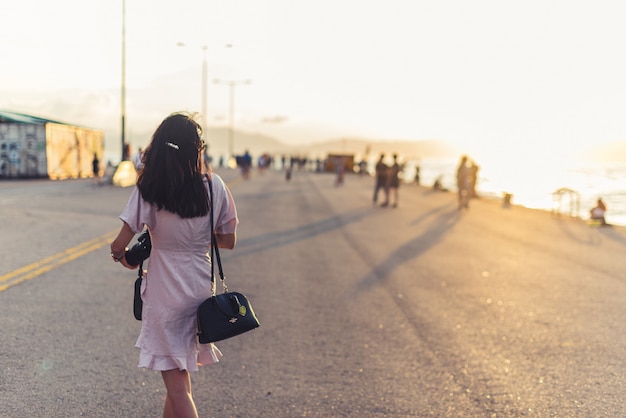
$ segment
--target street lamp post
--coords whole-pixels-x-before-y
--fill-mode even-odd
[[[235,98],[235,87],[238,85],[246,85],[251,83],[251,80],[244,80],[240,81],[230,80],[226,80],[214,79],[214,84],[221,84],[229,86],[229,147],[229,153],[230,157],[234,157],[234,120]]]
[[[208,64],[207,55],[208,45],[202,45],[199,47],[203,50],[202,73],[202,104],[202,113],[201,117],[202,121],[202,126],[203,130],[208,129],[207,124],[207,105],[208,73]],[[190,46],[182,42],[178,42],[177,46],[181,47],[185,47]]]
[[[208,72],[207,51],[208,47],[204,44],[202,47],[203,54],[202,77],[202,129],[206,131],[208,129],[207,122],[207,100],[208,78]]]
[[[124,161],[128,159],[125,137],[125,127],[126,105],[126,43],[125,39],[126,35],[125,31],[126,25],[126,15],[125,0],[122,0],[122,53],[121,62],[122,66],[121,85],[121,161]]]

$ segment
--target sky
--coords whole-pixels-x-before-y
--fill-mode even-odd
[[[582,147],[626,140],[626,56],[624,51],[626,3],[621,1],[536,0],[516,1],[488,0],[228,0],[126,0],[126,138],[135,147],[147,144],[151,133],[165,116],[177,110],[202,112],[202,67],[206,46],[207,76],[207,121],[209,127],[228,126],[230,97],[225,81],[234,81],[235,129],[268,134],[286,143],[311,142],[346,137],[359,137],[375,140],[443,140],[479,158],[561,158]],[[106,131],[107,150],[119,150],[122,70],[122,0],[1,0],[0,5],[0,109],[28,113]]]

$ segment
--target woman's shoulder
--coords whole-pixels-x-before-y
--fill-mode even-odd
[[[203,181],[206,182],[208,182],[209,177],[211,179],[213,184],[224,184],[224,182],[222,178],[216,173],[214,172],[210,172],[212,173],[206,173],[203,177]]]

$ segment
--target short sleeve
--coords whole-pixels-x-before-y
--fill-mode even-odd
[[[135,187],[130,196],[126,207],[119,217],[121,220],[128,224],[131,229],[134,233],[139,233],[144,229],[144,225],[149,228],[153,228],[156,222],[155,211],[156,211],[155,207],[143,199],[137,187]]]
[[[219,234],[230,234],[235,233],[239,222],[234,200],[230,191],[219,176],[215,174],[212,175],[213,183],[214,203],[213,207],[215,211],[214,216],[215,228],[215,232]]]

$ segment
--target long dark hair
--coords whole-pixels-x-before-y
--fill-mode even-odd
[[[146,148],[142,158],[143,167],[138,174],[137,186],[144,200],[156,206],[159,210],[163,209],[177,214],[183,218],[190,218],[207,215],[209,210],[208,194],[203,182],[202,163],[200,155],[205,146],[202,137],[202,128],[194,119],[194,115],[184,112],[170,114],[164,119],[154,133],[150,145]]]

